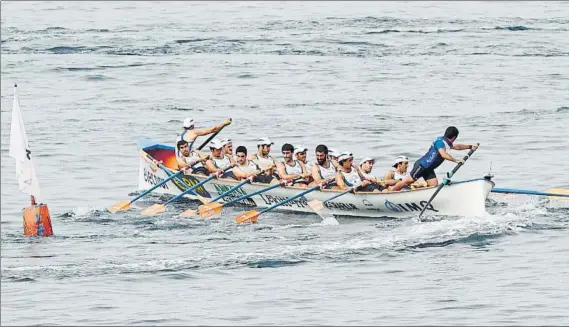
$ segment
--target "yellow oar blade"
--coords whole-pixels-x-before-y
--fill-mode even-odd
[[[119,211],[121,211],[128,210],[130,207],[130,201],[126,200],[123,200],[107,208],[109,212],[114,214],[115,213]]]
[[[254,210],[250,210],[243,214],[236,217],[236,223],[238,224],[247,223],[245,222],[257,223],[257,219],[260,214],[260,213]]]
[[[194,209],[189,209],[183,212],[178,216],[182,217],[192,217],[198,214],[198,211]]]
[[[198,209],[201,218],[203,219],[210,218],[221,213],[223,208],[223,204],[218,202],[215,202],[204,205],[200,205]]]
[[[314,199],[315,200],[308,201],[308,205],[316,212],[319,212],[325,209],[324,208],[323,202],[322,202],[318,200]]]
[[[204,204],[208,204],[211,199],[209,198],[204,197],[200,195],[198,195],[197,198]]]
[[[161,204],[155,204],[150,207],[145,209],[140,213],[143,215],[153,215],[164,212],[165,210],[165,206]]]
[[[545,192],[549,193],[553,193],[563,195],[569,195],[569,189],[557,188],[552,188],[545,191]],[[569,197],[564,196],[566,197],[561,196],[557,197],[558,196],[548,196],[549,199],[558,200],[569,200]]]

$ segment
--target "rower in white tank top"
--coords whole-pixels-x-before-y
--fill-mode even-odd
[[[342,170],[340,170],[340,172],[343,176],[345,183],[349,186],[353,186],[361,183],[363,181],[362,180],[358,173],[356,169],[352,168],[350,172],[347,173]]]
[[[302,174],[305,172],[303,172],[301,164],[296,160],[293,160],[294,164],[294,166],[291,166],[287,164],[283,161],[284,166],[287,174],[294,175],[298,174]]]
[[[336,174],[336,170],[335,168],[330,161],[328,161],[329,167],[327,168],[318,164],[317,162],[312,163],[317,166],[319,169],[321,177],[326,180],[327,179],[334,177]]]
[[[212,156],[211,158],[213,161],[217,169],[218,168],[223,170],[231,165],[231,162],[228,156],[225,155],[224,154],[222,158],[216,158]]]
[[[254,172],[258,170],[258,166],[252,161],[251,160],[247,160],[247,161],[244,165],[240,165],[238,164],[233,168],[235,169],[237,168],[238,169],[242,172],[246,174],[249,174]]]

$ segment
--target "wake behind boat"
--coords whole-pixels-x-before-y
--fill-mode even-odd
[[[376,218],[389,217],[411,217],[416,216],[426,207],[425,211],[433,214],[441,215],[478,216],[486,213],[485,202],[495,184],[489,177],[460,181],[455,181],[441,190],[431,203],[427,203],[437,188],[432,187],[388,193],[358,192],[344,195],[335,200],[323,203],[333,215]],[[137,142],[140,158],[138,184],[138,188],[142,190],[151,188],[178,171],[176,161],[175,148],[144,137]],[[265,208],[290,198],[304,189],[294,186],[276,187],[271,190],[237,202],[241,205],[253,207]],[[298,212],[314,213],[307,201],[316,199],[323,202],[341,191],[329,190],[321,190],[304,195],[275,209]],[[200,196],[207,198],[212,198],[228,190],[239,183],[237,180],[219,178],[198,187],[193,191]],[[174,178],[152,191],[161,194],[179,195],[188,188],[178,180]],[[238,197],[266,188],[268,184],[254,183],[247,183],[238,188],[232,194],[222,197],[223,201],[229,201]],[[205,180],[208,176],[182,173],[179,178],[187,185],[191,187]],[[197,200],[196,195],[184,194],[186,198]],[[164,168],[159,168],[152,160],[162,162]]]

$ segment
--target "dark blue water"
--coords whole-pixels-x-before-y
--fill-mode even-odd
[[[2,324],[169,325],[363,324],[561,325],[569,322],[569,266],[568,253],[569,204],[538,197],[492,194],[487,202],[488,214],[481,217],[431,217],[427,220],[340,220],[340,226],[322,226],[317,216],[267,212],[254,227],[233,224],[241,209],[231,208],[218,220],[181,219],[176,214],[196,203],[178,203],[161,216],[142,217],[138,210],[162,199],[152,196],[127,213],[110,215],[104,207],[123,199],[130,199],[137,183],[138,155],[135,142],[141,136],[172,144],[184,118],[193,117],[202,128],[232,117],[235,121],[219,135],[254,149],[256,138],[268,136],[276,143],[272,153],[277,156],[282,142],[301,143],[312,149],[319,143],[377,159],[374,173],[381,176],[397,155],[407,155],[414,162],[449,124],[460,128],[459,142],[481,142],[481,147],[455,177],[459,179],[479,177],[492,168],[497,186],[542,190],[558,186],[568,187],[569,57],[567,2],[259,2],[3,2],[1,7],[2,181]],[[52,215],[55,237],[31,240],[22,236],[22,209],[29,201],[25,194],[18,192],[13,159],[8,154],[13,85],[16,81],[41,188]],[[440,166],[440,174],[453,169],[451,163]]]

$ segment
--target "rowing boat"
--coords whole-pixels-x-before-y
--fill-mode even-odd
[[[392,217],[399,218],[416,216],[421,211],[435,191],[436,187],[425,188],[389,193],[358,192],[344,195],[332,201],[324,203],[333,215],[341,216],[366,217],[373,218]],[[436,197],[428,206],[426,211],[436,215],[467,216],[480,216],[486,212],[485,202],[495,184],[489,176],[461,181],[454,181],[440,191]],[[147,189],[159,183],[177,171],[177,166],[174,147],[157,142],[147,138],[138,139],[137,145],[140,155],[138,186],[140,190]],[[239,205],[264,208],[284,200],[297,194],[303,189],[292,186],[275,188],[267,192],[237,202]],[[307,202],[314,199],[324,201],[340,191],[322,190],[316,192],[312,192],[277,208],[279,210],[298,212],[314,213]],[[216,179],[195,189],[195,193],[206,198],[212,198],[234,187],[238,182],[231,179]],[[247,183],[229,195],[224,197],[222,201],[228,201],[267,187],[267,184],[253,183]],[[174,178],[152,192],[163,194],[177,195],[186,190],[186,186]],[[184,174],[180,178],[186,185],[193,186],[208,177],[202,175]],[[197,200],[197,195],[187,194],[183,196],[192,200]],[[152,160],[163,162],[164,169],[159,168]]]

